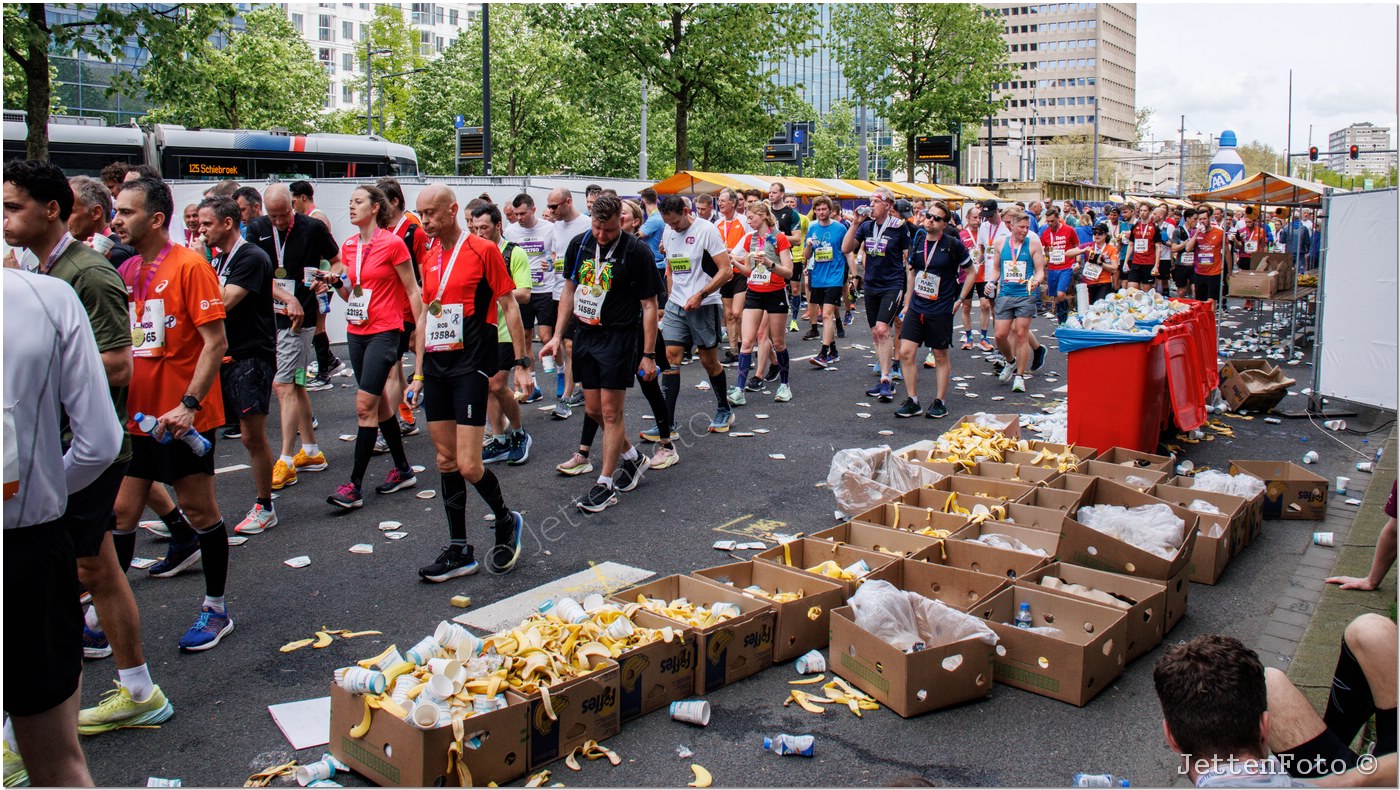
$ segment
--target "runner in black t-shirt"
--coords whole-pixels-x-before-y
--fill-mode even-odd
[[[594,201],[591,230],[572,240],[566,252],[564,289],[560,301],[555,335],[540,352],[543,357],[557,352],[570,317],[577,318],[578,330],[574,340],[573,360],[576,378],[584,388],[586,414],[604,427],[604,449],[601,474],[596,485],[575,504],[585,512],[598,512],[618,502],[616,492],[633,490],[651,462],[627,440],[624,418],[624,398],[636,374],[653,381],[657,375],[656,346],[658,327],[656,268],[647,245],[621,230],[621,201],[609,194]]]
[[[272,382],[278,399],[282,429],[280,453],[272,471],[273,491],[296,484],[298,473],[325,471],[329,466],[325,455],[319,448],[313,425],[313,413],[308,393],[308,370],[312,357],[317,320],[320,314],[318,294],[325,292],[328,287],[315,279],[321,260],[327,261],[327,269],[339,261],[339,246],[324,223],[293,211],[290,192],[283,184],[272,184],[263,196],[266,216],[254,219],[249,225],[248,238],[274,262],[273,292],[276,329],[276,367]],[[302,449],[296,450],[297,436],[301,437]]]
[[[275,327],[272,313],[274,272],[271,260],[259,247],[244,240],[239,232],[239,205],[228,197],[206,197],[199,205],[200,227],[210,247],[223,251],[211,261],[222,287],[222,297],[226,313],[227,359],[219,372],[226,412],[237,417],[242,441],[249,454],[256,491],[255,505],[235,528],[235,532],[254,535],[279,524],[271,501],[273,459],[266,431],[275,361]]]
[[[915,234],[908,266],[899,351],[903,366],[907,399],[896,412],[896,417],[913,417],[920,413],[917,384],[919,366],[916,357],[920,344],[932,348],[936,363],[937,396],[924,414],[927,418],[939,418],[948,414],[944,401],[951,373],[951,361],[948,351],[952,344],[954,315],[962,300],[961,289],[973,289],[958,282],[958,273],[971,270],[973,260],[957,234],[947,226],[952,211],[942,201],[935,201],[922,213],[923,227]]]

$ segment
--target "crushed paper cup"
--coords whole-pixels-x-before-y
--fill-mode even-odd
[[[1344,476],[1337,476],[1335,480],[1335,489],[1336,493],[1344,495],[1346,494],[1350,481],[1350,477]]]
[[[411,662],[416,666],[422,666],[430,661],[442,647],[433,636],[426,636],[404,654],[405,659]]]
[[[143,558],[137,557],[132,559],[131,566],[140,569],[146,569],[156,564],[157,560],[149,558]]]
[[[603,609],[606,604],[604,597],[600,594],[596,593],[592,593],[585,596],[581,603],[585,611],[591,614]]]
[[[227,545],[232,546],[239,546],[245,544],[248,540],[248,536],[238,535],[230,535],[227,541]]]
[[[752,432],[730,432],[730,438],[747,438],[752,437],[756,434]]]
[[[436,628],[433,637],[436,642],[445,649],[449,651],[455,650],[460,643],[473,635],[462,626],[448,620],[442,620]]]
[[[670,704],[669,711],[672,719],[678,721],[703,727],[708,726],[711,716],[711,710],[710,703],[706,700],[700,699],[675,701]]]
[[[786,460],[786,455],[779,453],[775,453],[773,454],[769,454],[768,457],[773,460]]]
[[[284,561],[284,564],[292,568],[303,568],[309,566],[311,562],[310,556],[302,555]]]
[[[363,543],[352,545],[349,549],[350,553],[365,554],[372,554],[374,549],[373,544]]]
[[[1316,451],[1309,451],[1301,458],[1305,464],[1313,464],[1318,462],[1319,456]]]
[[[1334,532],[1313,532],[1313,543],[1319,546],[1330,547],[1334,545]]]
[[[769,419],[771,415],[765,414],[757,414],[753,415],[755,419],[764,420]]]
[[[855,414],[859,418],[863,419],[867,419],[871,417],[870,413],[863,412],[859,412]]]
[[[713,547],[715,549],[725,551],[732,551],[736,549],[737,545],[736,541],[730,540],[720,540],[714,542]]]
[[[1361,500],[1353,498],[1349,498],[1345,500],[1345,504],[1354,506],[1358,506],[1362,504]]]
[[[397,530],[402,526],[401,522],[390,520],[380,521],[377,528],[381,531]]]
[[[825,658],[819,651],[814,649],[809,651],[796,659],[794,666],[796,670],[801,674],[809,674],[825,672],[827,668],[827,664]]]
[[[609,624],[603,631],[610,637],[616,639],[625,639],[631,636],[635,631],[634,624],[625,616],[620,616]]]
[[[298,784],[303,787],[307,787],[313,782],[321,780],[327,780],[334,776],[336,768],[326,761],[322,760],[296,767],[295,777]]]
[[[742,550],[764,550],[768,548],[766,544],[760,541],[753,541],[751,542],[741,543],[737,545],[737,549]]]
[[[353,694],[382,694],[387,686],[386,676],[382,672],[357,666],[344,669],[344,673],[338,673],[337,683],[340,687]]]
[[[891,430],[886,429],[878,431],[878,435],[883,436],[893,436],[894,432]]]
[[[426,468],[422,465],[411,465],[411,470],[415,473],[423,473]]]
[[[356,436],[351,434],[341,434],[338,436],[338,440],[350,442],[355,440]]]
[[[177,778],[171,778],[149,777],[145,787],[183,787],[182,780]]]
[[[771,429],[761,428],[756,428],[753,432],[760,435],[769,433]]]
[[[392,532],[386,532],[382,534],[389,540],[399,540],[407,536],[408,533],[400,531],[394,531]]]
[[[419,491],[416,495],[417,498],[422,499],[431,499],[435,497],[437,493],[433,490],[429,489],[427,490]]]

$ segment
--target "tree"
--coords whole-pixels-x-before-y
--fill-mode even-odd
[[[813,177],[831,178],[856,177],[859,165],[859,139],[856,129],[856,109],[848,102],[838,99],[820,120],[812,135],[813,157],[810,165],[806,166],[804,173]]]
[[[1245,145],[1238,146],[1236,150],[1243,162],[1247,177],[1259,172],[1266,172],[1283,173],[1282,158],[1280,154],[1270,146],[1257,139]]]
[[[1155,115],[1155,109],[1149,106],[1144,106],[1139,108],[1135,112],[1135,120],[1134,143],[1136,145],[1150,139],[1150,126],[1152,117]]]
[[[915,136],[949,131],[959,124],[975,129],[977,121],[1004,107],[1007,97],[994,98],[995,84],[1010,80],[1015,73],[1008,64],[1000,16],[992,16],[973,4],[922,4],[853,3],[834,5],[832,24],[836,39],[844,43],[834,53],[855,95],[868,106],[879,107],[892,128],[906,138],[906,172],[913,174]]]
[[[3,88],[2,92],[5,98],[6,107],[16,107],[27,106],[28,77],[11,58],[3,58]],[[66,113],[67,108],[63,106],[62,101],[56,89],[62,84],[57,81],[58,69],[50,63],[49,70],[49,80],[50,90],[49,111],[50,115],[60,115]],[[6,6],[6,14],[10,13],[10,7]]]
[[[125,44],[132,43],[149,51],[151,62],[181,58],[193,41],[204,41],[234,14],[233,5],[226,3],[209,4],[181,3],[168,5],[124,4],[96,4],[92,18],[50,25],[47,13],[51,6],[63,7],[69,4],[4,4],[3,47],[5,56],[26,75],[25,104],[27,119],[26,156],[32,159],[48,159],[48,126],[52,97],[50,51],[62,54],[77,52],[104,62],[113,62]],[[134,87],[135,79],[131,75],[117,74],[107,91],[109,95]]]
[[[385,80],[383,75],[400,74],[425,66],[426,59],[421,53],[419,35],[407,22],[399,5],[383,3],[374,5],[374,18],[364,25],[365,44],[359,52],[361,71],[365,76],[359,80],[359,93],[363,96],[370,78],[374,79],[371,95],[374,105],[370,113],[380,117],[377,129],[370,127],[366,133],[377,131],[387,138],[396,142],[407,142],[408,111],[412,81],[406,75]],[[386,49],[387,53],[377,54],[366,64],[369,49]],[[373,75],[368,74],[371,65],[374,71]]]
[[[1062,135],[1054,138],[1037,151],[1038,173],[1043,177],[1051,177],[1055,180],[1093,182],[1094,139],[1092,134]],[[1110,183],[1117,174],[1117,162],[1106,156],[1100,156],[1098,184]]]
[[[146,117],[149,121],[206,127],[237,129],[261,129],[280,127],[299,134],[314,131],[328,91],[329,77],[309,45],[299,35],[278,6],[266,6],[244,15],[245,31],[230,33],[228,43],[221,48],[206,41],[192,42],[192,49],[183,60],[154,61],[143,70],[140,84],[154,107]]]
[[[571,39],[594,63],[611,65],[617,70],[628,69],[647,79],[651,90],[669,98],[674,107],[675,167],[682,170],[691,160],[690,140],[692,113],[709,100],[717,108],[725,108],[755,92],[755,86],[768,90],[778,65],[768,52],[806,52],[809,30],[815,18],[811,7],[785,5],[780,15],[767,5],[694,3],[599,4],[568,4],[531,6],[532,21]]]

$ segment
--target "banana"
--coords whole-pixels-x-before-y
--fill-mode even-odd
[[[358,631],[352,632],[347,630],[343,630],[338,633],[343,638],[354,638],[369,635],[382,635],[382,631],[374,630]]]
[[[280,652],[286,653],[297,650],[311,644],[314,640],[309,638],[294,641],[286,644],[280,648]]]
[[[577,748],[571,751],[564,761],[567,768],[574,771],[581,771],[581,766],[577,760],[578,749]]]
[[[325,631],[316,631],[316,639],[312,647],[316,649],[321,649],[329,646],[333,642],[333,637]]]
[[[789,681],[789,685],[807,685],[820,683],[825,680],[826,676],[825,674],[820,674],[815,677]]]
[[[550,770],[543,770],[530,777],[524,787],[529,788],[537,788],[542,786],[548,781],[551,774]]]
[[[390,645],[386,650],[374,658],[364,659],[357,662],[360,667],[367,669],[373,669],[380,665],[392,655],[397,652],[396,645]],[[308,644],[312,640],[306,640]]]
[[[352,738],[359,739],[364,737],[368,732],[372,723],[372,710],[370,706],[369,697],[366,696],[364,702],[364,713],[360,723],[351,728],[349,733]]]
[[[694,781],[688,783],[687,787],[698,788],[707,788],[711,786],[713,781],[711,773],[706,769],[698,764],[691,764],[690,767],[694,775]]]
[[[819,714],[824,714],[826,710],[809,700],[809,696],[803,692],[791,689],[788,700],[784,702],[784,706],[788,706],[791,702],[795,702],[806,711]]]

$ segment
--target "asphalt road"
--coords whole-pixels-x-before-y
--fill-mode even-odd
[[[903,445],[946,431],[952,420],[895,419],[893,409],[863,394],[874,381],[868,367],[868,332],[859,314],[834,372],[794,362],[794,401],[782,405],[751,394],[734,430],[771,429],[768,434],[743,439],[702,433],[714,404],[711,392],[693,389],[704,378],[697,363],[683,368],[682,433],[678,466],[648,473],[639,488],[603,514],[584,516],[568,505],[592,480],[559,477],[551,467],[573,451],[582,415],[559,423],[529,405],[525,420],[535,443],[524,467],[495,466],[510,506],[522,510],[531,527],[518,568],[503,578],[484,573],[435,586],[418,581],[416,567],[432,561],[447,537],[439,500],[418,500],[411,491],[383,497],[370,493],[363,510],[335,513],[323,500],[348,475],[353,445],[335,437],[354,431],[351,379],[339,378],[335,390],[313,395],[331,470],[305,474],[275,502],[282,525],[233,549],[228,596],[237,629],[211,652],[180,655],[176,642],[196,616],[204,586],[197,570],[165,581],[133,569],[130,576],[142,613],[147,662],[178,712],[158,729],[126,729],[83,740],[94,778],[102,785],[143,785],[149,776],[181,778],[186,785],[240,786],[249,774],[289,759],[316,760],[325,748],[293,752],[267,712],[267,705],[325,695],[334,669],[379,652],[391,641],[405,646],[462,610],[449,606],[452,594],[468,593],[477,608],[609,559],[666,575],[735,561],[711,547],[720,525],[770,518],[792,531],[813,532],[833,525],[834,498],[822,484],[835,449]],[[941,785],[1066,786],[1074,772],[1112,772],[1140,786],[1182,784],[1163,739],[1151,673],[1160,645],[1083,709],[999,685],[983,701],[906,720],[883,708],[858,719],[839,709],[820,716],[781,706],[796,671],[784,664],[709,695],[715,717],[705,730],[671,721],[660,711],[627,726],[608,744],[624,758],[620,767],[592,761],[576,776],[557,762],[553,781],[592,786],[685,786],[692,760],[710,769],[718,786],[878,785],[919,774]],[[1311,535],[1312,522],[1271,522],[1215,587],[1193,585],[1187,614],[1167,642],[1210,632],[1226,632],[1253,644]],[[1304,419],[1271,424],[1230,420],[1237,435],[1185,447],[1195,464],[1224,467],[1229,458],[1297,459],[1309,448],[1321,453],[1320,475],[1345,474],[1357,459]],[[1059,397],[1049,391],[1064,384],[1065,358],[1052,350],[1046,370],[1061,374],[1058,385],[1035,378],[1024,396],[979,375],[970,388],[979,398],[950,397],[953,416],[982,409],[1032,411]],[[322,627],[382,630],[386,636],[341,641],[326,649],[280,654],[278,647]],[[218,474],[217,494],[231,528],[253,502],[249,472]],[[817,758],[777,757],[762,750],[762,737],[782,732],[816,734]],[[116,671],[110,659],[87,663],[82,700],[90,706],[112,685]],[[410,462],[427,466],[417,490],[437,486],[427,432],[406,440]],[[247,457],[238,441],[219,441],[216,467],[244,463]],[[979,374],[990,366],[967,352],[954,352],[955,375]],[[636,390],[628,395],[628,429],[635,434],[649,408]],[[382,538],[376,524],[384,519],[400,520],[409,536],[397,542]],[[143,530],[136,555],[158,557],[165,546]],[[796,357],[816,352],[816,344],[789,335]],[[391,462],[378,455],[366,483],[383,478]],[[311,566],[293,570],[282,561],[305,553]],[[486,511],[469,493],[469,524]],[[349,553],[355,543],[374,543],[372,556]],[[1037,318],[1036,330],[1048,338],[1051,322]],[[1293,396],[1282,407],[1301,410],[1302,396]],[[696,754],[688,760],[676,756],[682,743]],[[345,784],[362,784],[360,777],[340,775]],[[1288,368],[1302,378],[1311,368]]]

